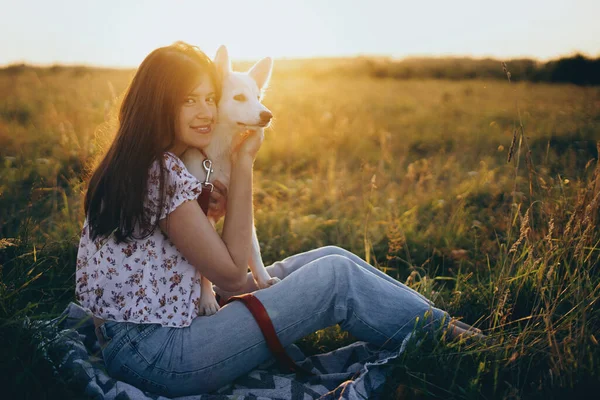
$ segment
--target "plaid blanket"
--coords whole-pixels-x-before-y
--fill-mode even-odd
[[[408,336],[400,349],[394,352],[381,350],[364,342],[357,342],[332,352],[306,357],[295,344],[287,347],[286,351],[301,366],[317,374],[312,377],[302,377],[282,372],[273,359],[261,365],[246,375],[210,394],[180,397],[176,399],[197,400],[236,399],[355,399],[375,398],[380,397],[387,374],[390,369],[389,362],[403,352]],[[55,349],[63,350],[61,354],[65,354],[58,367],[57,373],[72,373],[78,386],[84,388],[85,393],[96,399],[167,399],[155,394],[144,392],[133,386],[109,377],[105,370],[99,345],[94,332],[94,326],[89,314],[77,304],[71,302],[60,316],[54,320],[37,322],[47,324],[44,330],[53,333],[52,337],[43,338]]]

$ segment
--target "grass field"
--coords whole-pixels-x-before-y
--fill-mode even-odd
[[[346,248],[433,299],[438,306],[480,328],[494,340],[489,343],[451,342],[436,336],[412,343],[395,367],[386,387],[387,398],[559,398],[575,398],[588,390],[600,390],[600,269],[600,232],[599,228],[600,174],[596,141],[600,139],[600,88],[477,80],[460,81],[376,79],[365,74],[351,77],[292,68],[277,69],[264,102],[276,117],[257,160],[255,190],[256,222],[265,264],[295,253],[331,243]],[[118,99],[134,72],[130,70],[104,70],[75,67],[34,68],[24,67],[0,71],[0,341],[3,393],[20,393],[29,398],[80,396],[67,380],[52,378],[52,362],[42,360],[35,329],[26,322],[57,316],[74,297],[75,256],[82,219],[82,195],[89,168],[110,138]],[[327,350],[352,341],[347,335],[334,328],[315,333],[299,344],[310,353]]]

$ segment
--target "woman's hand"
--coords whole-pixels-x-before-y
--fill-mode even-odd
[[[207,216],[216,222],[225,215],[226,211],[227,203],[227,195],[228,191],[226,186],[217,180],[213,182],[214,187],[213,191],[210,196],[208,212]]]
[[[234,138],[232,145],[232,152],[231,157],[232,163],[236,163],[240,158],[249,157],[251,161],[254,161],[257,153],[261,146],[264,139],[264,129],[257,130],[248,130]]]

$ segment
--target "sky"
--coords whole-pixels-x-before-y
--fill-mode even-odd
[[[221,43],[226,45],[233,60],[252,60],[268,56],[279,58],[295,58],[367,55],[388,56],[399,58],[413,56],[461,56],[507,58],[526,57],[546,60],[579,52],[592,57],[600,56],[600,0],[368,0],[210,0],[102,0],[49,0],[41,1],[19,0],[0,0],[0,65],[24,62],[36,64],[79,64],[116,67],[136,67],[153,49],[181,40],[194,44],[212,56]]]

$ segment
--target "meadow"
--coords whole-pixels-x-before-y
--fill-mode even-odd
[[[600,87],[485,80],[397,79],[365,73],[335,74],[335,61],[312,68],[288,61],[276,69],[264,102],[276,116],[255,164],[255,217],[265,265],[301,251],[332,243],[352,251],[387,273],[433,299],[439,307],[481,329],[492,339],[488,342],[450,341],[441,333],[412,341],[395,366],[384,393],[385,398],[573,398],[600,389],[600,231],[598,227],[600,192],[600,141]],[[3,392],[26,398],[83,397],[66,377],[53,377],[51,360],[43,359],[37,330],[29,322],[57,317],[74,297],[75,256],[83,217],[82,196],[90,169],[111,138],[120,97],[135,71],[55,66],[47,69],[22,66],[0,70],[0,365]],[[332,349],[354,340],[336,327],[307,336],[299,345],[310,354]]]

